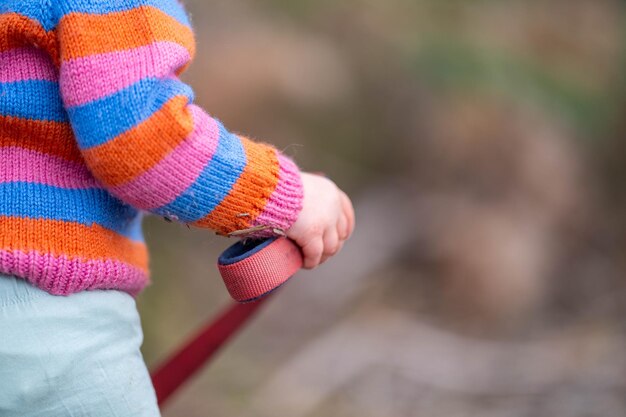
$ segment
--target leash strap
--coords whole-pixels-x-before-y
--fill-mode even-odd
[[[256,300],[270,293],[283,284],[301,268],[303,263],[301,251],[294,242],[284,237],[280,237],[259,241],[239,242],[228,248],[218,259],[218,268],[228,291],[234,300],[245,303]]]
[[[266,298],[253,303],[241,304],[234,304],[227,308],[215,319],[204,327],[179,350],[169,358],[152,373],[152,381],[156,394],[159,406],[163,405],[179,387],[207,363],[219,349],[226,342],[252,317],[267,299]]]
[[[302,256],[299,248],[291,241],[283,237],[254,242],[238,242],[227,249],[218,259],[218,268],[229,292],[234,299],[242,304],[234,304],[225,310],[215,319],[202,329],[151,374],[159,406],[163,405],[177,389],[206,363],[212,359],[214,355],[248,320],[252,318],[267,298],[263,298],[287,281],[302,265]]]

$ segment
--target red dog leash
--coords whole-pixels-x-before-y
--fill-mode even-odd
[[[233,304],[203,328],[151,374],[159,405],[163,405],[178,388],[212,358],[219,348],[235,334],[257,311],[266,300],[266,296],[284,283],[302,267],[302,255],[296,244],[285,237],[252,242],[238,242],[227,249],[218,259],[218,268],[223,278],[228,291],[235,300],[242,304]]]
[[[231,297],[238,302],[248,302],[256,300],[272,292],[284,283],[302,267],[303,259],[299,248],[292,240],[283,237],[264,240],[247,242],[243,241],[237,243],[228,248],[218,259],[218,268]]]

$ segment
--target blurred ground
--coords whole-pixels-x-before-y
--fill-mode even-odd
[[[626,171],[626,28],[623,2],[606,0],[387,0],[312,1],[308,0],[187,0],[198,37],[198,57],[185,78],[195,87],[198,102],[232,129],[271,142],[295,158],[304,169],[325,172],[355,197],[358,231],[341,255],[316,271],[299,274],[215,362],[181,392],[165,411],[164,416],[382,417],[437,416],[539,417],[544,416],[626,416],[626,334],[625,330]],[[144,355],[153,366],[201,323],[229,302],[213,263],[230,241],[151,217],[145,228],[152,255],[153,284],[139,299],[145,331]]]

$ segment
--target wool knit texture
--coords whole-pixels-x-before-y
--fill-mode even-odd
[[[302,186],[297,166],[273,147],[232,133],[193,102],[193,90],[178,78],[195,54],[195,42],[188,16],[177,0],[0,0],[0,273],[22,277],[50,294],[65,295],[89,289],[119,289],[136,295],[148,282],[148,255],[140,227],[144,211],[223,234],[259,226],[286,230],[294,222],[302,206]]]

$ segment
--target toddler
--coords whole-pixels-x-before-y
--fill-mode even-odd
[[[143,211],[226,235],[249,228],[257,231],[254,237],[267,237],[283,231],[301,247],[307,268],[314,268],[339,251],[355,226],[351,200],[327,178],[300,172],[294,162],[272,147],[232,133],[193,102],[193,90],[177,78],[195,55],[194,35],[183,7],[175,0],[0,0],[0,416],[159,416],[154,393],[139,349],[142,336],[134,298],[148,283],[148,257],[140,226]]]

